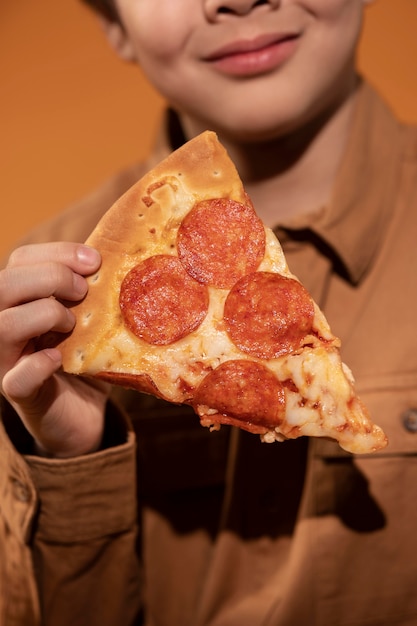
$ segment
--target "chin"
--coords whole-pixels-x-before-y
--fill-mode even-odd
[[[269,122],[260,119],[252,123],[236,119],[232,122],[227,124],[224,120],[214,126],[215,122],[211,122],[211,130],[214,130],[220,136],[227,137],[229,141],[252,144],[270,142],[278,139],[296,130],[301,125],[294,120],[284,120]]]
[[[225,107],[221,118],[213,115],[203,119],[200,128],[213,130],[220,136],[234,142],[251,144],[272,142],[287,137],[292,134],[305,133],[310,136],[317,129],[339,108],[340,103],[337,99],[326,101],[318,97],[304,102],[300,100],[291,102],[277,103],[269,107],[254,107],[249,110],[236,110],[226,111]],[[221,106],[218,111],[222,111]]]
[[[287,127],[286,125],[278,125],[280,126],[255,127],[226,128],[219,129],[219,134],[226,136],[231,140],[234,140],[235,142],[252,144],[259,143],[264,143],[278,139],[291,132],[291,127]]]
[[[195,134],[207,129],[215,131],[220,137],[224,137],[234,142],[255,143],[272,141],[296,131],[311,120],[313,107],[311,105],[303,108],[300,104],[280,103],[276,102],[267,107],[258,106],[254,103],[248,108],[224,106],[218,105],[214,111],[210,110],[205,115],[201,115],[202,109],[191,111],[179,116],[187,120],[188,127]]]

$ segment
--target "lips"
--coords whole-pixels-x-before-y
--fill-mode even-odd
[[[286,33],[277,35],[266,35],[250,40],[241,40],[233,42],[221,47],[206,57],[206,61],[210,63],[222,72],[233,75],[240,76],[249,76],[264,73],[272,70],[283,64],[294,52],[298,42],[299,35],[292,33]]]

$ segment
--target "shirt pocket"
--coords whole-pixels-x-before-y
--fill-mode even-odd
[[[387,447],[373,454],[353,455],[344,451],[335,443],[319,439],[312,442],[312,493],[310,514],[315,516],[314,566],[318,592],[317,606],[318,616],[316,623],[321,625],[362,626],[369,623],[378,626],[393,624],[407,626],[417,623],[417,596],[415,589],[417,578],[417,508],[415,504],[415,490],[417,482],[417,374],[371,376],[361,379],[356,388],[359,396],[369,409],[372,420],[383,429],[389,440]]]

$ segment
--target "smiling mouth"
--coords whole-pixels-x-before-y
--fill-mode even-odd
[[[290,58],[297,47],[299,35],[293,34],[287,34],[278,36],[269,36],[256,39],[252,41],[239,41],[220,48],[205,59],[207,61],[223,72],[229,74],[240,76],[249,76],[267,72],[277,68]]]

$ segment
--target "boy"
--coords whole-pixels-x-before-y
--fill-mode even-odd
[[[122,59],[138,62],[172,107],[158,145],[148,161],[118,177],[86,201],[32,235],[27,245],[14,251],[0,277],[0,376],[3,396],[0,467],[1,624],[89,625],[292,626],[413,625],[417,622],[416,509],[412,492],[417,481],[417,357],[414,307],[416,303],[417,137],[415,129],[401,127],[370,87],[356,75],[354,59],[364,0],[158,0],[89,1],[101,11],[107,37]],[[377,455],[355,458],[328,441],[302,439],[266,446],[252,435],[223,427],[217,434],[208,433],[186,409],[165,404],[153,398],[61,375],[58,350],[36,351],[36,337],[51,329],[66,332],[74,326],[72,311],[61,302],[80,300],[86,292],[85,276],[99,268],[99,254],[81,244],[104,211],[139,176],[179,144],[207,128],[214,129],[229,152],[262,219],[276,229],[291,268],[323,308],[344,346],[344,359],[353,369],[360,395],[391,440],[388,449]]]

